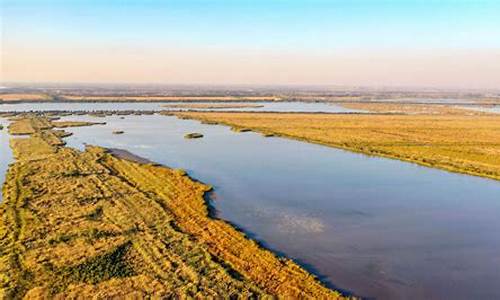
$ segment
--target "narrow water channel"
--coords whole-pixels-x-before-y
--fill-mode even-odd
[[[85,143],[127,150],[135,154],[174,168],[184,168],[193,177],[215,187],[213,201],[218,217],[228,220],[271,249],[294,259],[319,276],[325,283],[351,292],[359,296],[387,299],[444,299],[499,298],[500,264],[500,183],[493,180],[445,172],[395,160],[371,157],[322,146],[280,138],[266,138],[254,133],[236,133],[223,126],[201,124],[196,121],[155,115],[97,118],[83,116],[67,117],[72,120],[107,121],[106,125],[67,129],[75,134],[67,139],[68,146],[83,149]],[[188,132],[201,132],[205,138],[191,140],[183,139]],[[113,130],[124,130],[124,135],[112,135]]]
[[[6,171],[7,171],[9,163],[12,162],[12,156],[11,149],[9,145],[9,136],[7,126],[8,128],[8,122],[6,119],[0,118],[0,125],[4,127],[0,132],[0,202],[4,199],[1,191],[1,187],[2,187],[5,180]]]

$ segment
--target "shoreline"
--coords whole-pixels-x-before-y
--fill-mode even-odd
[[[317,117],[321,116],[370,117],[384,117],[382,116],[395,117],[456,117],[466,118],[497,117],[499,114],[474,114],[452,115],[424,114],[399,113],[361,112],[285,112],[261,111],[257,112],[239,111],[216,111],[212,112],[208,111],[186,110],[132,111],[85,111],[40,111],[35,113],[19,112],[0,112],[0,117],[17,117],[31,114],[38,115],[47,115],[52,117],[65,116],[86,115],[100,117],[112,116],[143,115],[155,115],[173,116],[183,119],[194,119],[209,124],[218,124],[236,128],[247,128],[260,133],[266,136],[277,136],[300,141],[322,145],[374,157],[380,157],[399,160],[405,162],[414,163],[421,166],[457,173],[496,180],[500,180],[500,177],[496,175],[490,175],[479,172],[465,171],[452,166],[443,166],[437,165],[432,161],[428,161],[424,158],[419,157],[410,159],[396,155],[381,152],[364,150],[354,147],[294,135],[251,126],[243,126],[229,122],[223,122],[215,120],[206,120],[202,118],[192,117],[192,114],[244,115],[249,114],[267,116],[271,115],[286,116],[303,116]]]
[[[253,233],[228,220],[221,218],[212,202],[217,201],[216,196],[212,196],[216,191],[211,187],[202,195],[208,210],[208,215],[210,218],[220,220],[232,226],[234,229],[255,242],[263,249],[274,253],[279,257],[289,259],[315,276],[321,284],[325,285],[328,288],[338,291],[343,295],[352,299],[358,299],[356,294],[352,291],[344,289],[338,287],[318,271],[314,267],[310,265],[289,257],[283,252],[272,248],[263,240],[256,239]],[[170,167],[155,162],[143,157],[137,155],[127,150],[112,148],[103,148],[109,151],[110,154],[118,158],[132,161],[141,164],[146,164],[168,168]],[[203,182],[193,177],[188,173],[185,175],[195,182],[203,184]]]
[[[2,237],[2,243],[6,245],[4,255],[12,256],[14,260],[0,261],[0,268],[8,280],[3,295],[20,296],[55,296],[78,291],[78,287],[97,289],[106,286],[105,293],[126,293],[129,282],[134,282],[134,286],[156,281],[158,295],[176,295],[175,290],[159,288],[174,283],[168,278],[177,276],[166,268],[175,250],[154,242],[168,239],[169,235],[192,237],[184,241],[192,246],[181,244],[177,255],[189,257],[198,252],[209,251],[201,256],[196,255],[201,261],[188,267],[194,271],[207,265],[221,277],[205,288],[217,290],[223,295],[228,287],[244,289],[237,294],[246,295],[262,293],[287,297],[342,298],[341,294],[327,288],[314,276],[292,261],[266,249],[227,222],[210,216],[205,198],[211,187],[190,178],[184,171],[151,164],[143,164],[115,157],[103,148],[88,146],[84,152],[63,146],[63,132],[52,129],[47,119],[33,117],[15,120],[24,124],[11,127],[12,133],[21,128],[25,132],[32,132],[28,138],[12,140],[16,160],[9,169],[3,190],[6,197],[0,207],[3,216],[0,223],[3,231],[10,228],[10,234]],[[117,276],[106,264],[107,254],[118,255],[113,265],[123,265],[127,272]],[[64,279],[49,269],[35,267],[48,262],[55,266],[61,265]],[[65,194],[39,188],[36,182],[58,186],[57,191],[66,190]],[[186,282],[179,287],[203,283],[189,276],[176,279]],[[72,266],[76,266],[94,278],[104,278],[91,280],[74,273]],[[100,275],[86,267],[97,262],[104,273]],[[31,221],[32,207],[38,207],[37,223]],[[23,282],[22,275],[29,271],[33,279],[29,282]],[[107,189],[120,190],[119,194],[111,193],[98,196]],[[149,260],[155,248],[162,251],[156,252],[157,259]],[[73,255],[90,252],[98,253],[81,257]],[[87,244],[79,242],[82,238],[94,240]],[[64,254],[56,255],[56,249],[66,249]],[[198,275],[204,278],[207,271],[200,269]],[[90,216],[83,219],[77,216],[90,212]],[[88,201],[77,200],[88,193]],[[100,188],[93,193],[91,187],[96,184]],[[49,231],[42,235],[38,235],[39,230]],[[69,188],[77,183],[81,188]],[[111,282],[123,282],[115,287]],[[28,241],[35,246],[26,248]],[[32,190],[31,197],[25,190]],[[57,225],[49,225],[57,219]],[[23,201],[28,206],[19,206]],[[212,281],[210,276],[203,280]],[[22,265],[15,261],[25,261]],[[180,260],[176,264],[185,265]],[[96,245],[102,245],[99,251]]]
[[[465,170],[452,166],[439,165],[432,161],[428,161],[425,157],[410,158],[404,157],[390,153],[379,152],[371,150],[366,150],[362,147],[349,146],[331,142],[323,141],[317,139],[299,136],[271,129],[267,129],[257,126],[252,126],[244,124],[239,124],[236,122],[225,121],[215,118],[191,115],[194,114],[237,114],[229,112],[182,112],[173,114],[179,118],[196,120],[206,124],[221,125],[227,126],[232,129],[247,128],[252,131],[259,133],[265,136],[281,137],[294,140],[326,146],[351,152],[358,153],[372,157],[379,157],[398,160],[403,162],[412,163],[425,167],[442,170],[449,172],[484,178],[489,180],[500,181],[500,175],[490,174],[482,172],[476,172]],[[351,113],[329,114],[330,115],[385,116],[402,116],[406,117],[417,116],[434,116],[432,115],[390,114],[378,113],[374,114],[358,113],[351,114]],[[277,113],[276,114],[295,115],[299,114],[308,115],[324,115],[326,114],[296,113]],[[241,112],[238,114],[261,114],[250,112]],[[461,117],[482,117],[480,116],[472,116],[464,115]],[[495,115],[483,115],[486,117],[495,117]],[[449,117],[448,115],[440,115]]]

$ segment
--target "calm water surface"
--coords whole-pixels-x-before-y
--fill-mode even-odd
[[[169,110],[181,110],[183,109],[165,107],[162,105],[179,104],[186,104],[186,102],[150,103],[136,103],[132,102],[124,103],[109,102],[107,103],[30,103],[8,104],[0,104],[0,111],[18,112],[33,111],[105,111],[113,110],[117,111],[134,110],[152,111]],[[230,104],[256,104],[265,106],[258,108],[246,108],[236,109],[232,108],[226,109],[217,109],[217,111],[263,111],[286,112],[324,112],[335,113],[360,112],[360,110],[348,109],[339,105],[323,103],[282,102],[261,102],[257,103],[247,102],[231,102]],[[207,102],[195,102],[203,104],[218,104]],[[209,109],[195,109],[198,110],[211,110]]]
[[[123,119],[114,116],[106,118],[107,125],[68,129],[75,134],[67,139],[68,145],[82,150],[85,143],[129,150],[135,154],[172,167],[186,169],[191,176],[215,187],[214,203],[220,217],[237,225],[271,249],[295,259],[320,276],[327,283],[352,292],[356,295],[384,299],[500,299],[500,183],[496,181],[445,172],[398,161],[365,156],[321,146],[279,138],[265,138],[255,133],[233,133],[228,127],[204,125],[195,121],[163,116],[127,116]],[[205,135],[203,139],[187,140],[182,137],[189,132],[199,132]],[[66,119],[103,121],[102,118],[75,116]],[[113,135],[112,130],[125,130],[124,135]]]
[[[478,105],[471,106],[473,105],[468,105],[470,106],[460,106],[460,108],[473,110],[485,112],[494,113],[499,113],[500,115],[500,105],[484,106]]]
[[[8,164],[12,161],[12,155],[11,150],[9,144],[9,135],[7,130],[8,122],[7,120],[0,118],[0,124],[4,126],[3,130],[0,130],[0,187],[2,186],[5,179],[6,172],[8,168]],[[2,194],[0,189],[0,203],[2,200]]]

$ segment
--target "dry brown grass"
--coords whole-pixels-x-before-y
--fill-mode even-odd
[[[17,117],[10,120],[14,121],[9,126],[9,130],[10,134],[15,135],[19,135],[32,134],[39,131],[52,128],[52,124],[51,124],[50,120],[43,118],[18,117]]]
[[[53,99],[49,96],[44,94],[31,94],[12,93],[8,94],[0,94],[0,104],[3,100],[3,102],[14,102],[33,101],[49,101]]]
[[[0,207],[0,298],[102,298],[118,297],[198,298],[265,298],[274,294],[285,298],[340,298],[339,294],[324,287],[311,275],[290,260],[276,257],[272,252],[263,249],[225,222],[210,217],[203,197],[210,187],[192,180],[182,171],[149,164],[141,164],[115,157],[98,147],[90,147],[83,152],[64,147],[59,137],[64,134],[49,128],[49,120],[37,118],[15,120],[10,129],[21,128],[24,133],[28,126],[33,132],[29,138],[11,140],[16,159],[9,169],[3,190],[4,200]]]
[[[342,103],[341,105],[347,108],[362,110],[373,112],[382,113],[392,113],[411,114],[434,115],[483,115],[488,114],[483,112],[469,110],[464,108],[460,108],[448,105],[440,105],[434,104],[430,105],[424,104],[415,104],[393,103]]]
[[[78,127],[86,126],[99,125],[103,125],[106,123],[104,122],[92,122],[72,121],[52,121],[51,124],[54,127],[59,128]]]
[[[344,115],[320,114],[253,113],[187,112],[175,114],[180,117],[197,119],[207,123],[219,123],[238,128],[248,128],[269,135],[277,135],[335,147],[368,154],[393,158],[451,171],[486,177],[500,180],[500,117],[495,115],[479,115],[475,116],[459,115]]]
[[[9,126],[9,130],[10,134],[15,135],[20,135],[31,134],[48,129],[55,128],[82,127],[83,126],[101,125],[106,123],[102,122],[93,122],[71,121],[62,121],[52,120],[48,118],[38,118],[28,114],[26,115],[21,115],[10,119],[14,122]]]

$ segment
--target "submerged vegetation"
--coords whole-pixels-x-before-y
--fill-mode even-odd
[[[175,114],[181,118],[191,118],[207,123],[225,124],[234,128],[249,128],[266,136],[282,136],[373,155],[393,158],[416,163],[421,165],[500,180],[500,117],[493,115],[347,115],[294,113],[234,113],[212,112],[184,112]]]
[[[211,218],[203,196],[211,187],[188,178],[184,171],[171,169],[153,164],[142,164],[114,156],[103,148],[91,147],[81,151],[65,147],[61,137],[66,135],[65,131],[53,129],[56,125],[48,119],[37,117],[19,117],[14,119],[9,128],[12,134],[29,134],[29,138],[14,138],[11,143],[16,161],[10,166],[3,189],[4,200],[0,207],[0,298],[89,298],[132,297],[257,298],[275,295],[285,298],[341,298],[340,294],[321,285],[316,278],[288,259],[281,258],[266,250],[224,221]]]

